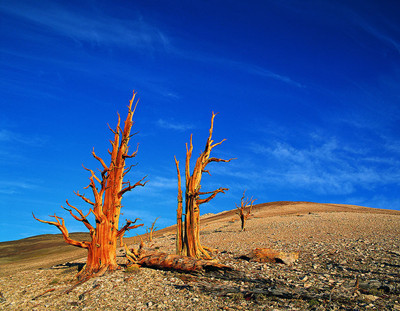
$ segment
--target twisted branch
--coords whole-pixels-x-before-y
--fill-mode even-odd
[[[123,194],[133,189],[138,186],[145,186],[145,184],[149,181],[144,181],[146,182],[142,183],[145,178],[147,178],[147,176],[144,176],[144,177],[133,185],[131,185],[129,181],[125,183],[129,185],[128,186],[122,189],[118,194],[119,199],[121,197],[122,197]]]
[[[50,217],[52,217],[56,219],[56,221],[47,221],[36,218],[32,211],[33,218],[38,221],[44,223],[52,225],[57,227],[61,232],[65,241],[69,244],[75,246],[82,248],[87,248],[89,247],[89,243],[85,241],[81,242],[74,240],[69,237],[69,233],[66,227],[65,226],[65,222],[63,218],[55,215],[54,216],[50,215]]]
[[[119,230],[116,237],[118,238],[124,235],[126,231],[128,231],[132,229],[135,229],[139,227],[143,226],[143,224],[134,225],[132,225],[136,223],[136,221],[140,220],[140,218],[136,218],[134,221],[126,220],[127,223]]]

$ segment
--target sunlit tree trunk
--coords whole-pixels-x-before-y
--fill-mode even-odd
[[[215,158],[210,158],[210,153],[213,148],[221,144],[225,139],[218,143],[213,144],[212,138],[214,118],[216,114],[213,113],[212,116],[208,139],[204,150],[197,159],[192,175],[190,171],[190,161],[193,149],[192,140],[192,135],[190,138],[190,145],[186,144],[185,183],[185,213],[183,216],[183,198],[181,186],[181,176],[179,166],[179,162],[175,157],[178,179],[178,197],[177,220],[177,234],[176,251],[178,255],[200,258],[211,259],[210,253],[211,249],[203,246],[200,242],[200,205],[210,201],[219,193],[223,193],[229,189],[225,188],[220,188],[216,190],[208,192],[201,192],[201,180],[203,172],[210,173],[205,168],[210,162],[228,162],[233,159],[226,160]],[[202,195],[209,195],[202,200]]]
[[[69,208],[63,208],[70,212],[71,216],[77,220],[82,222],[90,232],[91,241],[76,241],[69,238],[69,234],[64,222],[64,219],[55,215],[53,217],[56,221],[45,221],[37,218],[33,215],[36,220],[56,226],[62,233],[65,241],[71,245],[88,249],[88,254],[87,261],[84,269],[77,275],[81,280],[96,275],[100,275],[107,271],[112,271],[117,268],[116,255],[117,239],[122,237],[127,230],[136,228],[143,225],[133,225],[137,220],[133,221],[127,220],[125,225],[119,229],[119,219],[121,211],[121,202],[123,194],[138,186],[144,186],[148,181],[144,182],[145,177],[133,184],[128,181],[124,182],[125,175],[129,172],[133,165],[127,168],[125,164],[126,159],[135,157],[138,151],[138,148],[130,154],[128,144],[131,137],[132,119],[137,104],[132,108],[136,94],[134,93],[132,98],[128,107],[128,114],[124,123],[124,128],[120,126],[120,117],[118,114],[118,122],[115,130],[110,129],[114,135],[114,140],[111,141],[112,149],[108,151],[111,156],[110,164],[107,166],[103,159],[96,155],[94,151],[92,153],[93,157],[99,161],[102,166],[101,176],[99,178],[91,169],[84,168],[91,173],[89,185],[84,189],[91,188],[93,195],[93,199],[90,199],[84,195],[78,192],[74,193],[87,203],[91,205],[89,212],[85,215],[82,211],[66,201]],[[93,212],[96,225],[92,226],[87,217]]]

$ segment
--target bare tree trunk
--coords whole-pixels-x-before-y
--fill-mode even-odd
[[[109,222],[103,222],[105,223],[98,224],[96,230],[96,234],[94,238],[90,244],[88,250],[88,254],[86,264],[83,268],[78,275],[79,279],[84,279],[92,276],[95,274],[101,274],[106,271],[113,271],[117,269],[118,265],[116,259],[116,252],[117,240],[116,231],[111,228]]]
[[[243,193],[243,197],[242,195],[240,206],[239,207],[236,203],[236,207],[237,209],[236,214],[238,214],[241,221],[241,231],[245,231],[245,227],[246,221],[249,217],[251,213],[252,207],[253,209],[253,203],[257,200],[252,198],[245,200],[245,195],[246,189]]]
[[[129,148],[128,144],[131,137],[132,119],[137,103],[132,110],[132,106],[135,96],[135,92],[128,107],[129,111],[125,121],[123,130],[120,126],[120,117],[118,114],[118,123],[115,130],[110,129],[114,135],[114,140],[111,141],[112,149],[109,153],[111,156],[110,164],[107,166],[102,158],[98,157],[93,150],[92,156],[99,161],[103,168],[100,179],[91,169],[84,168],[91,173],[89,185],[84,189],[91,188],[93,194],[94,200],[90,199],[84,195],[78,192],[74,193],[84,201],[92,206],[86,215],[79,209],[65,201],[70,208],[63,208],[69,211],[72,217],[81,222],[86,226],[90,233],[91,241],[85,241],[81,242],[70,239],[68,231],[65,226],[64,219],[55,215],[50,217],[55,218],[55,221],[46,221],[38,219],[33,215],[36,220],[56,226],[61,231],[66,242],[71,245],[88,249],[88,254],[87,261],[84,268],[78,275],[79,279],[84,279],[96,275],[100,275],[107,271],[113,271],[117,268],[116,255],[117,238],[122,238],[126,231],[132,229],[136,228],[143,225],[133,225],[138,219],[134,221],[127,220],[126,224],[119,230],[119,219],[121,211],[121,202],[123,194],[138,186],[143,186],[147,183],[143,181],[145,177],[132,185],[129,181],[123,182],[125,176],[133,166],[126,168],[125,164],[125,160],[136,156],[138,149],[131,154],[128,154]],[[95,226],[91,225],[87,218],[92,212],[96,222]],[[97,187],[96,182],[101,186]]]
[[[178,161],[175,156],[175,161],[177,170],[178,180],[178,194],[177,201],[178,199],[177,210],[177,223],[176,244],[176,253],[179,255],[184,255],[183,252],[183,238],[184,240],[183,231],[182,213],[183,209],[183,201],[181,183],[181,179],[179,167],[179,161]]]
[[[245,215],[241,215],[240,217],[241,221],[241,231],[245,231],[245,225],[246,219]]]
[[[216,190],[208,192],[201,192],[201,180],[203,171],[209,173],[205,168],[210,162],[228,162],[233,159],[226,160],[215,158],[210,158],[210,151],[216,146],[221,144],[225,139],[218,143],[214,144],[212,139],[213,125],[215,115],[213,112],[211,120],[211,124],[208,138],[205,149],[196,162],[192,175],[190,173],[190,161],[193,149],[192,134],[190,138],[190,145],[186,144],[185,181],[186,179],[185,192],[185,214],[182,215],[183,204],[182,200],[181,177],[179,167],[179,162],[175,157],[178,179],[178,198],[177,221],[177,235],[176,252],[177,254],[191,257],[211,259],[209,252],[212,249],[201,246],[200,239],[200,205],[208,202],[216,196],[220,192],[224,193],[228,188],[220,188]],[[199,198],[203,195],[210,195],[204,199]]]

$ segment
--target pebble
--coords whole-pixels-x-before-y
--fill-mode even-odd
[[[380,297],[372,295],[363,295],[363,297],[367,300],[371,301],[375,301],[380,298]]]

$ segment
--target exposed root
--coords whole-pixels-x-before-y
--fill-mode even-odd
[[[38,298],[46,294],[47,293],[55,291],[55,288],[50,288],[52,289],[49,289],[38,295],[33,298],[32,299],[32,300],[36,300]]]
[[[99,277],[103,275],[108,271],[112,271],[116,269],[111,269],[107,266],[102,266],[96,273],[92,270],[87,270],[83,269],[77,274],[78,280],[75,284],[66,290],[65,289],[64,293],[68,294],[73,290],[84,283],[93,278]]]
[[[69,293],[76,288],[90,279],[92,277],[86,277],[85,279],[81,279],[79,280],[72,286],[63,292],[66,294],[70,294]]]

